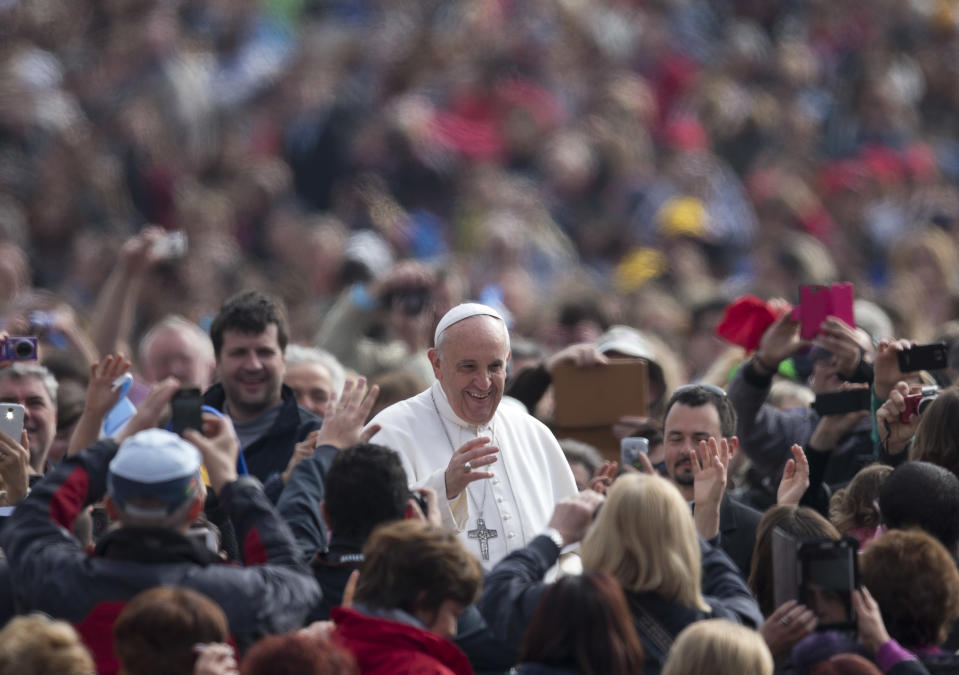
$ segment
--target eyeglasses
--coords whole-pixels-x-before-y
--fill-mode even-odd
[[[682,385],[673,390],[672,398],[673,398],[686,392],[697,391],[705,391],[713,394],[723,399],[727,398],[727,392],[718,386],[706,383],[692,383],[690,384]]]

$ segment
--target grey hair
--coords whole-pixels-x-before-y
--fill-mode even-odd
[[[331,353],[325,350],[296,344],[288,344],[285,353],[285,361],[287,366],[293,366],[303,363],[311,363],[319,365],[330,374],[332,388],[337,397],[341,396],[346,379],[345,369],[336,357]]]
[[[603,463],[603,458],[595,447],[587,443],[570,438],[565,438],[558,441],[566,459],[569,464],[580,463],[585,466],[591,477]]]
[[[210,362],[215,360],[213,346],[210,336],[195,323],[180,315],[171,314],[164,317],[152,326],[140,340],[138,352],[140,363],[144,365],[149,350],[153,343],[162,332],[169,331],[186,333],[193,343],[199,357]]]
[[[58,382],[52,373],[44,366],[38,363],[15,362],[10,366],[0,369],[0,381],[7,380],[19,380],[27,378],[33,378],[41,381],[49,396],[52,404],[52,408],[55,412],[57,408],[57,402]]]

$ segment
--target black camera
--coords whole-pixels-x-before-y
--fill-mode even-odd
[[[38,337],[19,337],[9,336],[0,345],[0,361],[36,361],[38,358]]]
[[[383,303],[386,309],[390,309],[395,306],[399,306],[404,314],[411,317],[420,315],[427,307],[431,301],[431,293],[429,289],[425,288],[412,288],[392,291],[385,296]]]

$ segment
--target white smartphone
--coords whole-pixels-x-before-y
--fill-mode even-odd
[[[24,425],[25,409],[23,405],[12,403],[0,403],[0,429],[18,443],[20,442],[22,432]]]
[[[621,466],[625,466],[629,465],[642,470],[642,465],[639,460],[639,454],[649,454],[649,443],[647,438],[643,437],[626,437],[621,440]]]

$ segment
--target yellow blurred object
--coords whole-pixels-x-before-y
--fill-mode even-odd
[[[638,248],[627,255],[617,267],[615,273],[615,283],[618,290],[622,292],[628,292],[635,291],[649,281],[658,277],[666,271],[667,261],[665,255],[658,250],[650,248]]]
[[[656,219],[659,231],[662,235],[671,237],[678,236],[689,236],[703,239],[707,235],[708,212],[702,201],[694,197],[678,197],[666,201],[657,212]]]
[[[207,469],[206,469],[205,465],[201,465],[201,474],[203,482],[207,486],[211,486],[211,484]]]

